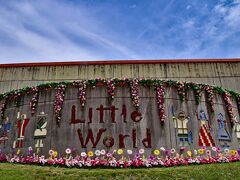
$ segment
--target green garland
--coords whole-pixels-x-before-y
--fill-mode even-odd
[[[212,87],[215,93],[222,95],[226,92],[228,93],[239,102],[240,98],[240,93],[236,92],[232,90],[225,89],[222,87],[216,86],[212,86],[205,84],[199,84],[191,82],[179,81],[170,80],[152,79],[138,79],[139,86],[140,85],[146,87],[150,87],[155,86],[159,84],[161,84],[164,86],[168,87],[172,86],[176,88],[179,96],[180,101],[182,102],[187,99],[187,93],[191,90],[193,90],[195,98],[196,104],[199,104],[201,95],[201,92],[205,90],[207,86],[208,87]],[[21,89],[13,90],[10,91],[2,94],[0,94],[0,101],[4,101],[4,100],[8,99],[7,103],[10,101],[14,100],[15,103],[19,108],[20,104],[21,97],[32,92],[34,87],[38,88],[39,90],[40,91],[53,89],[57,88],[59,84],[65,85],[67,89],[67,87],[76,87],[76,81],[64,81],[60,82],[51,82],[40,84],[36,86],[29,87],[25,87]],[[95,87],[99,84],[106,84],[107,80],[108,79],[104,79],[96,78],[98,79],[93,79],[87,80],[87,85],[90,87]],[[114,78],[116,79],[112,79],[112,80],[116,86],[120,86],[127,85],[129,86],[132,79],[122,79]],[[2,107],[0,107],[1,115],[3,116],[4,111],[3,113],[5,106],[6,108],[6,104],[2,103]]]

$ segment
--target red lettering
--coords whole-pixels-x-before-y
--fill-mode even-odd
[[[125,139],[127,137],[129,137],[129,135],[125,135],[121,134],[119,136],[119,148],[125,148],[124,138]]]
[[[141,113],[137,111],[133,111],[131,114],[131,118],[134,122],[138,122],[142,120],[142,118]]]
[[[126,105],[124,103],[122,106],[122,111],[121,116],[123,120],[124,123],[126,123],[126,119],[127,113]]]
[[[83,135],[80,129],[77,130],[81,146],[83,147],[81,148],[86,148],[87,144],[88,144],[89,140],[91,141],[93,145],[92,148],[96,148],[97,145],[102,135],[106,130],[106,129],[103,128],[99,129],[99,130],[97,134],[96,141],[94,141],[94,137],[93,134],[92,129],[88,129],[88,133],[84,144]]]
[[[76,119],[76,107],[74,104],[72,107],[71,119],[70,124],[84,123],[85,123],[85,119]]]
[[[151,133],[149,128],[147,128],[146,131],[146,135],[147,137],[142,140],[142,142],[145,148],[151,148],[152,147],[151,142]]]

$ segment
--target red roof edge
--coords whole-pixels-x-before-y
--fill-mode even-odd
[[[26,67],[45,66],[62,66],[81,65],[102,65],[121,64],[165,64],[184,63],[233,63],[240,62],[240,58],[231,58],[225,59],[219,58],[217,59],[171,59],[151,60],[112,60],[106,61],[108,60],[100,61],[78,61],[58,62],[48,62],[28,63],[20,63],[4,64],[0,64],[0,68],[9,67]]]

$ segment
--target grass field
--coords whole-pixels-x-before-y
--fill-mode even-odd
[[[66,179],[64,180],[73,179],[131,179],[219,179],[232,179],[240,179],[240,162],[235,162],[233,163],[212,164],[204,165],[196,165],[176,167],[164,168],[151,168],[129,169],[84,169],[70,168],[46,167],[31,165],[25,165],[5,163],[0,163],[0,179],[19,179],[23,180],[40,179]]]

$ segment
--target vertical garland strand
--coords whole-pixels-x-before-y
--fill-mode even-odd
[[[60,125],[62,108],[64,100],[65,92],[65,87],[67,87],[63,84],[59,83],[57,87],[56,88],[55,99],[54,106],[56,121],[58,125]]]
[[[230,97],[230,95],[226,92],[224,92],[223,95],[223,97],[227,111],[227,112],[229,116],[231,127],[233,127],[237,121],[233,111],[232,104]]]
[[[111,101],[114,99],[115,95],[115,81],[112,79],[108,79],[106,82],[107,90],[109,97]]]
[[[38,87],[34,87],[36,86],[32,87],[31,92],[32,90],[32,98],[30,103],[31,113],[32,116],[35,114],[38,101],[39,97],[39,91]]]
[[[160,121],[162,126],[163,125],[164,125],[166,117],[165,113],[164,98],[164,88],[162,84],[163,83],[160,83],[156,85],[157,99],[158,108]]]
[[[86,101],[86,95],[87,81],[85,80],[81,80],[83,81],[78,81],[78,90],[80,102],[80,105],[82,109],[85,107]]]
[[[5,111],[7,105],[8,99],[9,101],[9,96],[5,96],[1,101],[2,101],[2,103],[0,107],[0,114],[2,121],[4,119]]]
[[[139,99],[138,84],[138,80],[136,79],[134,79],[130,81],[130,87],[132,102],[135,108],[138,109],[139,107]]]
[[[213,87],[207,86],[205,88],[206,95],[206,99],[209,105],[210,111],[213,112],[214,112],[214,99],[213,101],[214,97]]]

